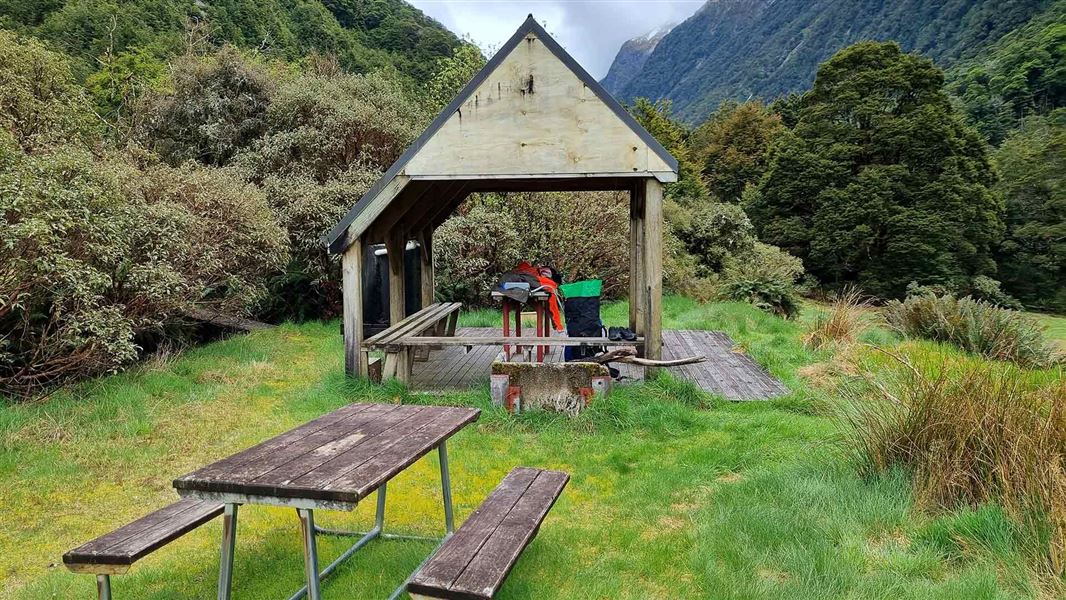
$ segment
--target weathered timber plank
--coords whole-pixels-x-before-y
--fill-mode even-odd
[[[162,546],[221,514],[223,506],[219,503],[183,499],[63,554],[63,561],[67,564],[129,565]]]
[[[412,447],[423,443],[427,448],[415,448],[422,454],[477,418],[480,410],[467,408],[418,406],[370,405],[390,408],[388,412],[376,416],[368,414],[363,421],[356,418],[347,419],[347,434],[339,425],[312,441],[305,440],[303,445],[293,448],[291,443],[276,445],[272,455],[261,456],[239,467],[239,475],[234,475],[232,470],[211,465],[201,471],[214,467],[210,478],[198,479],[197,471],[175,482],[175,486],[191,492],[243,494],[273,498],[286,498],[356,503],[372,490],[364,491],[360,484],[367,481],[348,478],[342,485],[326,490],[326,485],[373,459],[395,443]],[[379,475],[391,477],[410,464],[405,456],[390,455],[375,462],[376,471],[362,471],[359,476],[367,475],[373,486]],[[413,435],[426,428],[430,428],[430,432],[420,437]],[[309,467],[314,467],[295,478],[290,476]],[[362,440],[357,434],[368,434]]]
[[[279,435],[238,453],[177,478],[174,482],[175,488],[182,489],[186,481],[195,479],[201,482],[228,477],[240,467],[280,451],[284,447],[328,426],[333,423],[366,410],[381,410],[391,405],[351,404],[317,418],[303,425]]]
[[[454,591],[458,591],[488,599],[496,593],[522,552],[535,536],[542,522],[569,480],[568,474],[557,471],[539,471],[530,486],[482,546],[450,588]]]
[[[412,591],[435,589],[448,590],[522,496],[536,477],[537,473],[534,469],[518,468],[512,470],[476,509],[447,543],[416,574],[411,583]]]
[[[467,336],[461,337],[431,336],[410,337],[392,341],[388,347],[395,346],[399,347],[429,345],[454,346],[474,345],[491,346],[515,345],[578,346],[582,345],[603,346],[638,346],[643,343],[643,339],[639,337],[636,341],[614,340],[604,337],[542,337],[536,336],[508,337],[500,336]]]
[[[461,303],[451,302],[434,304],[419,311],[405,318],[395,326],[391,326],[387,329],[366,340],[363,345],[364,348],[389,348],[389,344],[410,335],[415,335],[432,326],[438,321],[461,309]]]
[[[364,497],[369,494],[430,451],[437,447],[441,440],[445,439],[470,422],[468,418],[455,415],[448,415],[439,418],[428,426],[420,429],[402,440],[383,449],[379,454],[328,484],[325,489],[355,489],[357,494]]]
[[[411,464],[394,459],[374,461],[375,457],[394,445],[405,447],[421,456],[477,418],[480,411],[476,409],[450,409],[442,410],[438,407],[427,407],[435,410],[425,411],[413,419],[392,429],[388,436],[378,436],[358,452],[346,453],[290,482],[293,487],[316,494],[307,497],[357,502],[375,489],[379,483],[385,482]],[[372,461],[373,468],[359,469],[362,465]]]
[[[393,410],[355,429],[343,421],[334,428],[328,428],[302,441],[300,445],[286,448],[286,462],[279,461],[262,474],[251,478],[256,484],[283,484],[298,478],[345,453],[351,452],[376,436],[415,416],[407,411]],[[317,439],[312,439],[321,434]]]

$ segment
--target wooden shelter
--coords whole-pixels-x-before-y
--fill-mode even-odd
[[[661,327],[663,196],[662,183],[677,181],[678,162],[545,31],[530,15],[519,29],[324,239],[331,253],[342,253],[346,371],[352,376],[366,376],[369,367],[363,347],[362,265],[367,244],[385,243],[388,250],[391,323],[398,323],[405,318],[403,248],[413,239],[421,245],[421,291],[423,307],[434,302],[433,232],[469,194],[478,192],[619,190],[630,192],[631,253],[630,327],[644,336],[644,356],[655,359],[661,358],[662,334]]]

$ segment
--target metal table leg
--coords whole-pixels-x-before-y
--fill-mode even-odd
[[[313,514],[313,509],[298,509],[304,548],[305,566],[305,571],[307,583],[306,589],[309,600],[321,600],[320,583]]]
[[[382,484],[377,491],[377,506],[374,529],[364,533],[338,530],[318,527],[314,524],[312,515],[310,521],[310,529],[313,536],[318,534],[348,537],[361,537],[356,542],[318,574],[317,582],[320,588],[322,581],[328,576],[342,563],[373,539],[380,537],[392,537],[408,539],[404,536],[388,536],[382,533],[384,522],[387,492],[387,484]],[[309,586],[305,585],[288,599],[291,600],[298,600],[308,595]],[[305,540],[305,548],[307,548],[306,533],[303,529],[304,525],[303,510],[297,510],[301,520],[301,527]],[[317,547],[316,549],[316,571],[317,569]]]
[[[441,478],[446,530],[448,536],[454,532],[454,523],[453,506],[446,440],[438,446],[438,450]]]
[[[296,592],[289,600],[299,600],[305,596],[310,600],[321,600],[320,592],[321,580],[325,579],[334,569],[374,538],[440,542],[429,555],[393,593],[388,600],[395,600],[403,594],[415,572],[428,562],[439,549],[451,536],[455,531],[453,502],[446,442],[442,442],[438,447],[446,533],[443,539],[383,533],[386,507],[387,485],[383,484],[377,491],[377,503],[374,528],[365,533],[345,531],[317,527],[314,523],[313,511],[309,509],[298,509],[305,552],[305,568],[308,585]],[[315,535],[320,533],[325,535],[344,536],[361,536],[359,540],[319,573],[317,566],[317,550],[315,542]]]
[[[227,503],[224,508],[223,521],[223,530],[220,557],[220,567],[218,585],[218,600],[229,600],[231,596],[232,578],[234,559],[238,504]]]
[[[388,600],[398,600],[404,593],[414,575],[432,558],[454,533],[454,522],[453,503],[446,441],[438,445],[438,451],[441,476],[443,503],[446,531],[445,535],[434,549],[390,596]]]
[[[109,575],[105,574],[97,574],[97,584],[98,600],[112,600],[111,588]]]

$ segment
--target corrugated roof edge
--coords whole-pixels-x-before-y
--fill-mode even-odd
[[[429,126],[357,202],[329,233],[321,238],[331,254],[341,253],[348,247],[346,232],[355,219],[365,208],[400,172],[407,163],[462,105],[522,40],[530,33],[536,35],[548,49],[579,77],[586,86],[590,89],[654,151],[677,173],[678,161],[612,96],[537,23],[531,13],[511,37],[461,91],[451,103],[441,111]]]

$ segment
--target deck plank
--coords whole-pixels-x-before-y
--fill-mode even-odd
[[[667,330],[663,332],[664,359],[674,359],[697,355],[707,355],[708,361],[671,369],[675,376],[688,380],[707,392],[735,401],[768,399],[788,393],[788,389],[746,354],[734,352],[735,342],[723,332],[695,330]],[[492,363],[499,351],[499,346],[475,346],[468,354],[459,346],[432,351],[429,361],[416,364],[411,388],[420,391],[466,390],[489,375]],[[483,337],[498,334],[498,329],[480,327],[476,328],[460,328],[456,335],[461,337]],[[632,364],[612,364],[633,382],[643,380],[643,369]],[[563,353],[561,348],[553,348],[545,358],[545,362],[561,362]]]

